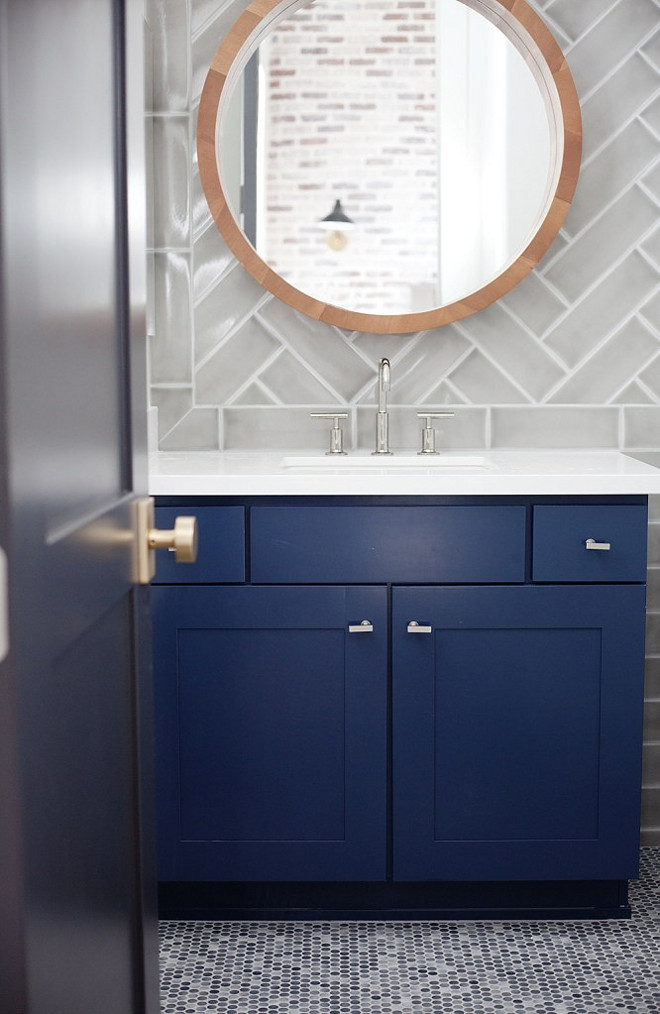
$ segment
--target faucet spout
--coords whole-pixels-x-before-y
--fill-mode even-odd
[[[391,387],[391,369],[389,360],[384,358],[379,362],[378,381],[378,412],[387,412],[387,393]]]
[[[390,362],[386,357],[380,360],[378,371],[378,404],[377,421],[376,448],[373,454],[380,455],[387,455],[391,454],[389,447],[389,419],[387,405],[387,393],[391,387],[391,371]]]

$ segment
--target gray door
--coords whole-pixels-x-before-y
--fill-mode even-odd
[[[150,806],[151,790],[146,650],[149,616],[144,589],[134,586],[132,517],[136,495],[145,492],[145,456],[140,445],[145,430],[144,325],[144,192],[142,0],[0,0],[0,354],[2,358],[0,536],[8,561],[9,649],[0,666],[0,917],[2,929],[0,1009],[8,1014],[154,1014],[158,1007]]]

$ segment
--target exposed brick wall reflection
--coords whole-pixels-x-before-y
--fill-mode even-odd
[[[265,257],[282,275],[307,292],[361,310],[379,312],[385,302],[404,311],[415,309],[425,300],[436,276],[437,186],[434,7],[428,0],[352,0],[350,14],[343,0],[319,0],[285,19],[268,46],[267,71],[268,132],[267,147],[267,230]],[[316,222],[329,213],[337,197],[356,224],[345,250],[332,252]],[[362,274],[356,299],[356,276]]]

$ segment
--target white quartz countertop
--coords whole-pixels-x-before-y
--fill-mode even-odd
[[[660,469],[615,451],[558,451],[548,450],[484,451],[475,450],[444,453],[436,458],[425,458],[412,452],[396,452],[390,457],[377,458],[366,452],[355,452],[338,459],[301,452],[156,452],[151,455],[149,490],[152,495],[186,496],[409,495],[603,495],[660,493]]]

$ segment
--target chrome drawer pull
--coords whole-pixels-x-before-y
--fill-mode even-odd
[[[365,619],[358,625],[349,625],[348,629],[349,633],[362,633],[373,632],[374,628],[370,620]]]
[[[585,541],[585,548],[588,550],[592,550],[609,551],[611,548],[611,544],[608,542],[596,542],[594,539],[590,538]]]
[[[416,621],[410,621],[407,626],[407,632],[413,634],[431,634],[433,628],[429,625],[421,625]]]

